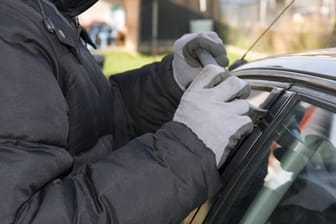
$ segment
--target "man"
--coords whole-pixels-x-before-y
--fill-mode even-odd
[[[240,137],[252,130],[251,120],[246,116],[249,106],[244,99],[235,99],[248,89],[247,83],[231,76],[222,82],[221,75],[223,69],[219,66],[207,66],[202,70],[192,54],[187,54],[202,46],[214,54],[218,62],[227,64],[224,47],[214,33],[185,36],[176,42],[174,54],[166,57],[160,63],[156,63],[106,79],[82,42],[90,42],[74,18],[93,4],[97,0],[0,0],[1,7],[0,36],[1,60],[0,71],[0,212],[1,223],[60,223],[64,224],[77,223],[178,223],[191,210],[216,193],[220,186],[217,167],[225,160],[225,156]]]

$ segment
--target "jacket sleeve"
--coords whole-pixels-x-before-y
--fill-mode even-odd
[[[168,55],[160,62],[150,64],[138,69],[115,75],[110,77],[113,93],[118,99],[114,100],[116,103],[121,98],[118,108],[122,108],[125,109],[121,111],[115,110],[114,114],[119,122],[123,121],[124,125],[119,124],[118,126],[127,126],[129,132],[136,136],[149,132],[154,132],[165,123],[172,119],[181,97],[183,93],[174,80],[172,70],[172,55]]]
[[[128,143],[118,150],[107,155],[104,159],[91,164],[81,166],[78,170],[73,171],[73,158],[66,149],[68,132],[67,104],[53,74],[52,59],[48,60],[48,55],[44,52],[36,39],[23,29],[17,32],[15,36],[10,36],[4,27],[0,27],[0,61],[0,101],[1,105],[0,116],[0,219],[2,224],[17,223],[28,224],[60,223],[64,224],[115,223],[177,223],[191,210],[217,191],[219,182],[213,154],[205,147],[187,127],[174,122],[167,123],[155,133],[141,136]],[[19,40],[23,35],[27,41]]]
[[[59,147],[32,142],[8,140],[2,140],[0,145],[1,155],[1,166],[0,175],[2,183],[0,187],[0,193],[1,223],[7,224],[11,223],[36,224],[52,223],[75,224],[87,224],[96,223],[109,224],[120,223],[127,224],[150,223],[178,223],[194,208],[199,205],[218,190],[219,182],[215,165],[213,155],[201,145],[188,146],[181,143],[181,138],[189,139],[190,143],[194,141],[192,133],[180,124],[172,122],[167,124],[156,133],[139,137],[120,149],[108,155],[104,159],[93,164],[82,166],[77,172],[67,175],[71,171],[72,163],[72,158],[65,150]]]

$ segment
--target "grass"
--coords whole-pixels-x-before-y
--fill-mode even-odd
[[[151,55],[132,53],[125,51],[112,51],[108,52],[102,52],[105,56],[105,61],[103,71],[103,73],[107,76],[134,69],[138,68],[146,64],[151,63],[155,61],[159,61],[164,57],[164,55],[160,55],[155,58],[155,60],[154,59]]]
[[[146,54],[142,54],[132,53],[126,51],[118,50],[112,50],[114,51],[99,52],[105,55],[105,61],[103,71],[103,73],[107,76],[134,69],[138,68],[146,64],[151,63],[155,61],[159,61],[165,56],[164,54],[156,56],[155,59],[150,55]],[[242,55],[232,54],[229,53],[228,56],[230,60],[230,62],[232,62],[240,57]]]

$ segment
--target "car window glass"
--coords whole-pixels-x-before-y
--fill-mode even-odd
[[[223,223],[239,223],[244,224],[251,223],[266,224],[299,223],[336,223],[336,150],[334,145],[335,141],[334,113],[304,102],[299,102],[291,111],[281,123],[248,166],[244,175],[240,180],[231,196]]]

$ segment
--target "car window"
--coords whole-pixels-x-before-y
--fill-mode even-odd
[[[336,223],[336,170],[335,125],[335,113],[304,102],[299,102],[290,112],[270,136],[270,137],[247,166],[245,172],[238,182],[228,201],[225,218],[220,223],[262,224],[303,223]]]

